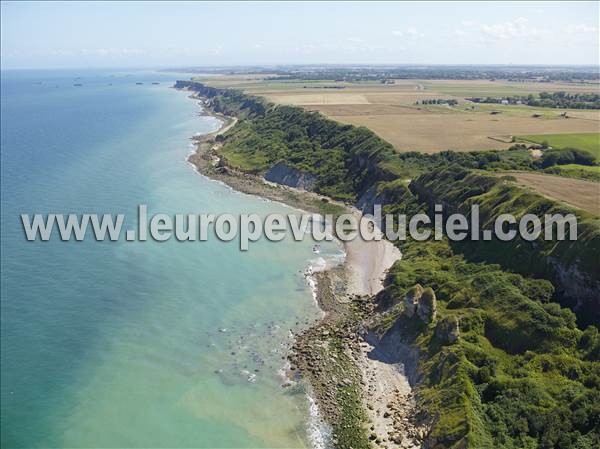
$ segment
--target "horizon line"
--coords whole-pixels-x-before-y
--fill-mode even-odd
[[[45,67],[0,67],[0,71],[23,70],[109,70],[113,69],[142,70],[154,69],[157,70],[167,70],[214,69],[255,68],[300,67],[314,66],[338,68],[346,68],[351,66],[368,67],[445,67],[535,67],[554,68],[573,67],[596,68],[600,70],[600,63],[529,63],[418,63],[329,63],[308,62],[304,63],[261,63],[209,65],[150,65],[128,66],[67,66]]]

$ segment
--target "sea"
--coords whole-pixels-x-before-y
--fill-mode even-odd
[[[202,109],[187,93],[172,89],[173,82],[191,75],[152,71],[101,70],[2,71],[1,78],[1,447],[5,448],[283,448],[326,447],[329,433],[305,385],[300,382],[285,386],[286,356],[295,334],[321,318],[307,269],[344,258],[342,248],[335,242],[321,244],[318,255],[310,238],[298,243],[289,238],[277,243],[261,239],[242,252],[237,241],[223,242],[213,236],[206,241],[132,241],[60,240],[56,234],[48,241],[26,241],[20,214],[125,213],[124,229],[135,228],[138,204],[146,204],[150,213],[270,214],[295,212],[285,205],[242,194],[196,173],[185,160],[192,148],[190,137],[218,129],[219,120],[202,114]]]

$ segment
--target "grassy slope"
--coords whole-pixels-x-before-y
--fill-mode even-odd
[[[496,265],[469,263],[451,249],[447,242],[408,243],[402,246],[404,263],[396,263],[389,276],[388,285],[378,300],[387,304],[380,333],[391,327],[402,329],[405,338],[421,349],[420,369],[423,374],[418,393],[421,404],[435,418],[428,443],[439,448],[592,448],[600,442],[599,413],[600,366],[598,359],[600,345],[596,328],[590,327],[585,333],[577,329],[571,312],[547,301],[553,287],[546,281],[529,279],[503,271]],[[402,298],[415,283],[433,288],[437,297],[438,310],[436,322],[426,325],[402,315]],[[442,341],[436,330],[454,319],[460,323],[460,339],[452,344]]]
[[[557,165],[542,170],[547,173],[566,177],[582,179],[600,182],[600,166],[586,166],[575,164],[568,164],[564,165]]]
[[[519,187],[508,181],[492,177],[481,172],[476,173],[453,166],[433,172],[424,174],[414,182],[421,191],[425,191],[427,195],[419,195],[430,203],[445,204],[468,215],[471,204],[476,204],[480,206],[481,224],[482,229],[493,229],[493,221],[498,215],[510,213],[517,219],[529,213],[542,217],[546,214],[576,215],[578,224],[578,240],[548,241],[540,239],[533,244],[519,238],[506,242],[494,240],[473,242],[468,239],[456,244],[468,254],[478,259],[499,263],[511,270],[527,274],[533,274],[551,279],[552,275],[546,262],[547,258],[552,257],[566,264],[580,264],[583,271],[590,274],[592,278],[598,280],[600,275],[597,271],[597,254],[600,250],[600,222],[597,217],[576,210]]]

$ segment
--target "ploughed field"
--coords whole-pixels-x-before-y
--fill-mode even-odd
[[[600,111],[536,108],[522,105],[478,104],[465,100],[469,97],[524,95],[532,93],[562,91],[573,93],[599,92],[599,84],[575,83],[547,83],[471,80],[395,80],[393,84],[383,84],[379,82],[345,82],[330,80],[309,81],[295,80],[283,81],[266,79],[267,75],[233,75],[198,79],[206,84],[216,87],[229,87],[241,89],[247,93],[262,96],[275,103],[301,106],[309,110],[319,111],[327,116],[340,122],[367,127],[394,145],[398,151],[415,151],[433,153],[445,150],[465,151],[509,148],[512,144],[512,136],[575,133],[598,133],[600,129]],[[443,104],[422,104],[423,100],[456,100],[458,104],[451,106]],[[565,111],[568,118],[561,116]]]

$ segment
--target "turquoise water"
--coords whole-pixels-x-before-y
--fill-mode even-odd
[[[185,162],[190,135],[215,129],[219,123],[213,118],[199,116],[198,106],[184,94],[169,88],[176,74],[82,72],[2,72],[2,93],[1,376],[1,447],[304,447],[310,443],[307,433],[308,403],[302,388],[281,389],[283,357],[290,342],[290,329],[297,330],[320,317],[302,272],[314,256],[311,242],[256,242],[247,253],[240,253],[236,242],[223,243],[213,238],[206,242],[97,242],[90,238],[82,242],[25,242],[20,213],[127,213],[125,228],[133,226],[138,203],[148,204],[150,213],[288,213],[289,208],[238,193],[196,174]],[[333,245],[327,249],[331,255],[340,250]]]

